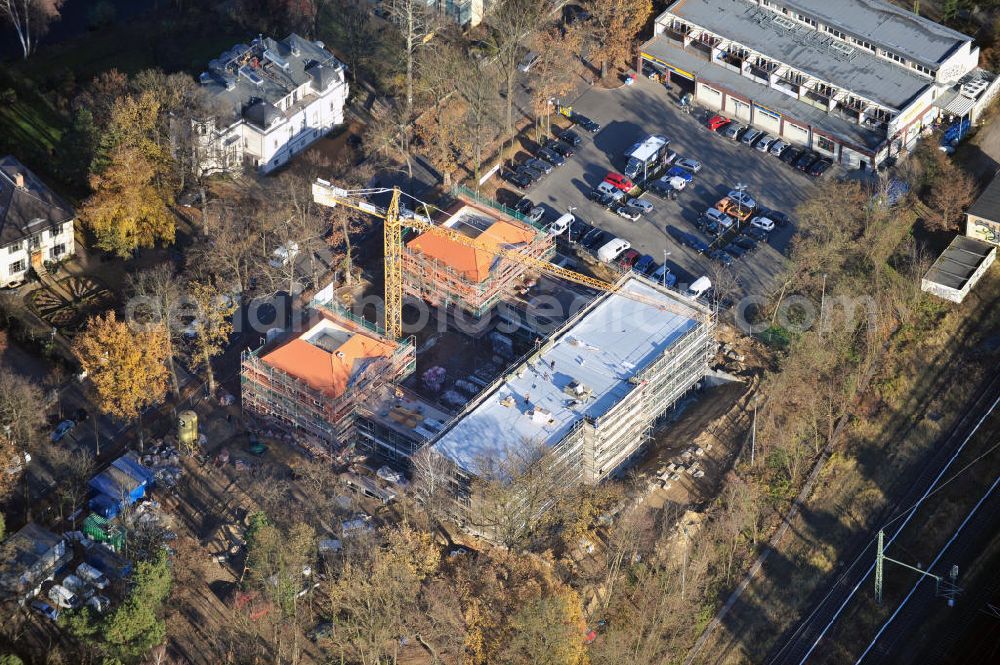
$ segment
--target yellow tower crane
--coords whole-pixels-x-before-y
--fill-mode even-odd
[[[523,254],[515,248],[499,246],[472,238],[450,228],[437,225],[424,218],[415,217],[401,221],[399,209],[401,191],[398,187],[388,188],[347,190],[339,188],[324,180],[318,179],[312,186],[313,199],[318,204],[330,207],[342,205],[382,219],[384,223],[384,265],[385,331],[393,340],[403,337],[402,322],[403,288],[402,263],[402,231],[404,226],[422,231],[430,230],[460,244],[501,256],[515,263],[533,268],[546,275],[559,278],[600,291],[615,293],[665,311],[702,321],[706,320],[710,315],[696,307],[670,303],[621,290],[620,286],[557,266],[546,260]],[[392,192],[389,205],[384,209],[365,200],[370,194]]]

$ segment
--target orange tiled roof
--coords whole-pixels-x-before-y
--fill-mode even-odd
[[[487,279],[496,255],[488,250],[472,248],[454,241],[432,229],[420,235],[407,243],[407,248],[417,251],[446,265],[461,275],[464,280],[480,283]],[[493,223],[476,239],[481,242],[494,245],[507,244],[530,243],[536,238],[534,230],[502,220]]]
[[[355,333],[332,354],[300,338],[292,340],[262,357],[264,362],[307,383],[311,388],[335,398],[343,395],[351,380],[366,360],[379,357],[387,357],[391,355],[394,347],[390,344]]]

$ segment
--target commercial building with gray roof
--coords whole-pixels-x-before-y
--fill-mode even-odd
[[[880,0],[845,0],[835,3],[817,0],[675,0],[655,22],[654,37],[642,46],[639,59],[688,92],[700,103],[851,167],[873,167],[913,145],[923,130],[937,122],[944,108],[934,100],[950,91],[973,98],[971,106],[984,106],[990,93],[986,88],[959,83],[978,67],[979,50],[970,37]]]

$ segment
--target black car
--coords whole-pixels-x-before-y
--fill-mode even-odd
[[[539,181],[543,177],[543,173],[524,164],[516,165],[516,171],[528,178],[534,183]]]
[[[609,195],[596,189],[590,191],[587,197],[603,206],[608,207],[614,202],[614,199]]]
[[[730,266],[733,262],[733,258],[728,254],[721,250],[717,249],[711,251],[708,255],[710,259],[717,261],[721,263],[726,266]]]
[[[566,25],[571,25],[577,22],[584,22],[590,19],[591,15],[582,7],[579,5],[571,4],[563,7],[563,20]]]
[[[595,250],[611,241],[615,236],[609,232],[602,230],[597,230],[600,231],[592,236],[585,237],[582,243],[585,248],[591,250]]]
[[[561,141],[553,139],[546,140],[546,142],[544,147],[560,155],[565,158],[571,157],[574,153],[573,149],[568,145]]]
[[[735,259],[739,259],[746,253],[744,249],[734,242],[733,242],[726,245],[723,249],[724,251]]]
[[[704,253],[709,250],[709,246],[696,236],[689,234],[687,236],[686,242],[682,243],[699,253]]]
[[[530,187],[533,183],[531,179],[522,173],[508,170],[503,170],[501,173],[501,178],[514,185],[522,189]]]
[[[696,222],[696,226],[707,235],[711,236],[715,236],[719,235],[719,227],[717,223],[707,218],[699,218]]]
[[[768,238],[768,233],[757,227],[749,226],[744,231],[745,235],[760,243],[766,242]]]
[[[588,117],[581,114],[573,113],[570,119],[576,124],[591,133],[596,133],[600,131],[601,125],[592,120]]]
[[[743,236],[739,236],[734,239],[733,243],[742,249],[746,252],[753,252],[757,247],[756,241],[749,237]]]
[[[825,158],[820,158],[809,167],[807,173],[813,177],[819,177],[823,175],[830,166],[832,166],[832,160]]]
[[[783,152],[780,157],[781,161],[791,166],[794,165],[805,151],[799,148],[790,147]]]
[[[537,152],[537,156],[541,159],[557,167],[563,165],[565,162],[565,158],[552,150],[545,148],[540,148]]]
[[[579,146],[582,142],[582,138],[574,131],[567,129],[556,133],[557,137],[564,142],[572,146]]]
[[[595,237],[602,233],[602,230],[596,227],[595,227],[588,231],[582,235],[578,236],[578,242],[583,246],[589,249],[589,244],[593,241]]]
[[[583,220],[576,218],[571,224],[567,230],[567,240],[574,242],[581,242],[595,227]]]
[[[797,160],[794,165],[799,171],[807,172],[812,164],[819,159],[819,156],[815,153],[806,150]]]
[[[520,214],[527,215],[531,209],[535,207],[534,203],[530,199],[526,198],[522,198],[515,206],[515,208]]]

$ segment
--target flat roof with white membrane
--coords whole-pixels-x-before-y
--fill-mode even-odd
[[[618,294],[608,294],[568,327],[563,329],[529,361],[515,368],[503,382],[482,397],[431,445],[465,471],[475,474],[483,461],[502,459],[517,448],[541,443],[549,447],[559,443],[582,418],[602,416],[637,386],[628,380],[647,366],[686,333],[698,325],[693,307],[689,316],[678,314]],[[687,305],[682,298],[667,293],[643,280],[632,277],[620,289],[666,304]],[[585,384],[592,392],[592,398],[577,406],[569,406],[572,399],[564,390],[573,381]]]

